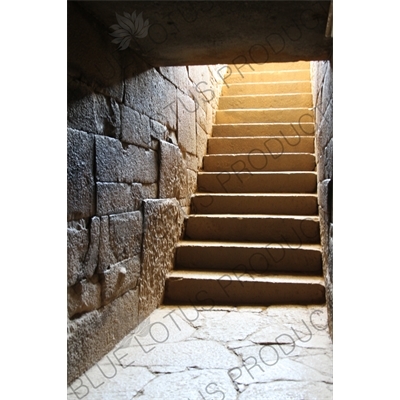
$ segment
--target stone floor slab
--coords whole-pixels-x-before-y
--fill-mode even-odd
[[[332,398],[332,343],[328,333],[326,308],[322,306],[219,307],[163,306],[154,312],[123,340],[105,357],[68,387],[68,400],[80,399],[91,400],[105,399],[109,400],[158,399],[211,400],[224,398],[225,400],[262,399],[327,400]]]
[[[209,370],[191,370],[179,373],[164,375],[160,375],[149,383],[134,399],[147,400],[152,400],[156,399],[165,400],[177,399],[188,400],[217,399],[231,399],[233,400],[237,398],[237,392],[232,382],[224,370],[217,370],[211,369]]]
[[[255,400],[253,399],[262,400],[332,400],[332,389],[330,386],[323,383],[307,382],[273,382],[266,384],[258,384],[250,385],[243,393],[239,395],[238,400]]]

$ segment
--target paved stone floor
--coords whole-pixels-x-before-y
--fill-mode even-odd
[[[68,400],[79,399],[118,399],[123,400],[138,399],[231,400],[280,399],[317,400],[332,399],[332,343],[328,333],[326,307],[318,306],[225,307],[193,307],[163,306],[154,312],[100,361],[68,387]]]

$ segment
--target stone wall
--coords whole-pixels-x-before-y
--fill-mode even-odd
[[[320,220],[321,240],[323,252],[323,268],[326,286],[326,296],[328,312],[328,320],[331,337],[333,333],[333,227],[333,66],[331,61],[319,61],[311,63],[311,70],[313,93],[313,98],[315,107],[316,141],[316,148],[318,180],[319,214]]]
[[[182,234],[184,219],[189,207],[190,197],[196,190],[196,173],[201,166],[219,97],[218,70],[223,66],[152,67],[135,56],[130,49],[120,51],[106,28],[76,3],[68,2],[68,193],[67,227],[68,253],[67,289],[68,297],[68,383],[76,378],[108,352],[158,306],[162,300],[166,272],[173,267],[175,244]]]

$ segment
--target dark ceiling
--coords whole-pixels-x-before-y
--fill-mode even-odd
[[[120,35],[120,45],[128,46],[144,60],[155,66],[215,64],[241,64],[251,62],[275,62],[305,60],[317,60],[330,59],[332,54],[332,38],[325,36],[331,1],[175,1],[80,1],[75,3],[84,9],[103,25],[110,34]]]

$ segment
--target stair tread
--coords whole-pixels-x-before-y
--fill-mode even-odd
[[[218,123],[213,124],[213,127],[218,126],[222,126],[243,125],[258,126],[281,125],[289,125],[292,123],[290,122],[245,122],[241,123],[222,123],[216,124]],[[313,124],[310,122],[303,122],[303,124]],[[314,135],[310,134],[310,138],[311,137]]]
[[[307,152],[285,152],[281,153],[273,152],[263,153],[265,152],[253,153],[249,154],[248,152],[243,152],[245,153],[241,153],[223,154],[225,153],[219,154],[208,154],[204,156],[204,158],[213,157],[227,157],[252,156],[256,156],[265,155],[270,156],[268,155],[275,156],[290,155],[294,156],[309,155],[315,156],[315,153]]]
[[[307,68],[288,69],[276,70],[253,71],[239,72],[233,72],[228,76],[233,76],[238,75],[238,76],[250,74],[278,74],[288,72],[301,72],[306,71],[308,72],[310,70],[309,67]]]
[[[215,247],[238,248],[270,248],[278,248],[302,250],[308,250],[321,251],[321,244],[305,244],[293,243],[289,245],[287,243],[275,242],[271,243],[261,242],[245,242],[216,241],[194,240],[182,240],[177,243],[177,247]],[[297,249],[296,246],[301,246]]]
[[[253,218],[262,219],[272,218],[279,219],[295,219],[300,220],[304,219],[311,220],[318,222],[319,218],[318,216],[308,215],[296,215],[274,214],[230,214],[189,214],[189,218],[225,218],[248,219]]]
[[[252,171],[248,172],[244,171],[220,171],[222,172],[214,171],[199,171],[198,173],[202,175],[221,174],[232,174],[236,175],[238,174],[263,175],[278,175],[293,174],[291,175],[298,174],[306,174],[315,175],[318,173],[315,171]]]
[[[278,81],[258,82],[248,82],[230,83],[228,82],[229,87],[228,88],[227,87],[228,91],[230,86],[241,85],[259,85],[260,83],[265,84],[274,84],[293,83],[310,83],[310,80],[304,79],[300,80],[294,80]],[[285,92],[283,93],[288,93],[286,92]]]
[[[230,275],[228,271],[217,271],[189,270],[191,271],[183,270],[172,270],[166,279],[176,280],[185,279],[195,279],[199,280],[203,279],[216,280],[220,281],[223,280],[232,280],[232,277],[243,282],[284,283],[318,284],[324,286],[324,280],[322,276],[316,275],[287,274],[267,273],[259,274],[255,273],[249,274],[244,273],[240,275],[240,279],[239,280],[233,271]]]
[[[274,94],[244,94],[230,95],[228,94],[220,97],[227,98],[246,97],[263,97],[267,96],[271,97],[275,97],[278,95]],[[304,92],[292,92],[279,94],[279,96],[291,96],[308,95],[312,95],[312,92],[310,91],[306,91]]]
[[[225,197],[249,197],[258,198],[263,197],[267,198],[274,197],[288,197],[286,198],[300,197],[298,198],[307,197],[307,198],[312,197],[316,198],[319,196],[315,193],[212,193],[212,194],[205,192],[197,192],[191,196],[192,198],[201,196],[208,197],[212,196]]]
[[[253,108],[234,108],[219,110],[217,110],[217,114],[219,112],[223,113],[224,112],[230,112],[234,111],[234,112],[255,111],[261,111],[259,110],[266,111],[274,111],[295,110],[303,110],[312,111],[312,108],[306,107],[271,107],[263,108],[255,107],[257,108],[251,107]]]
[[[265,135],[267,136],[256,136],[252,137],[246,136],[232,136],[216,137],[212,137],[207,140],[211,140],[213,141],[234,140],[250,140],[255,139],[257,142],[257,140],[268,139],[268,140],[273,139],[282,139],[286,138],[289,139],[296,138],[300,137],[297,135],[293,135],[277,136],[278,135],[271,136],[273,135],[269,136]],[[307,140],[305,139],[314,140],[314,136],[310,135],[308,136],[300,136],[301,140]],[[232,124],[235,125],[237,124]]]

